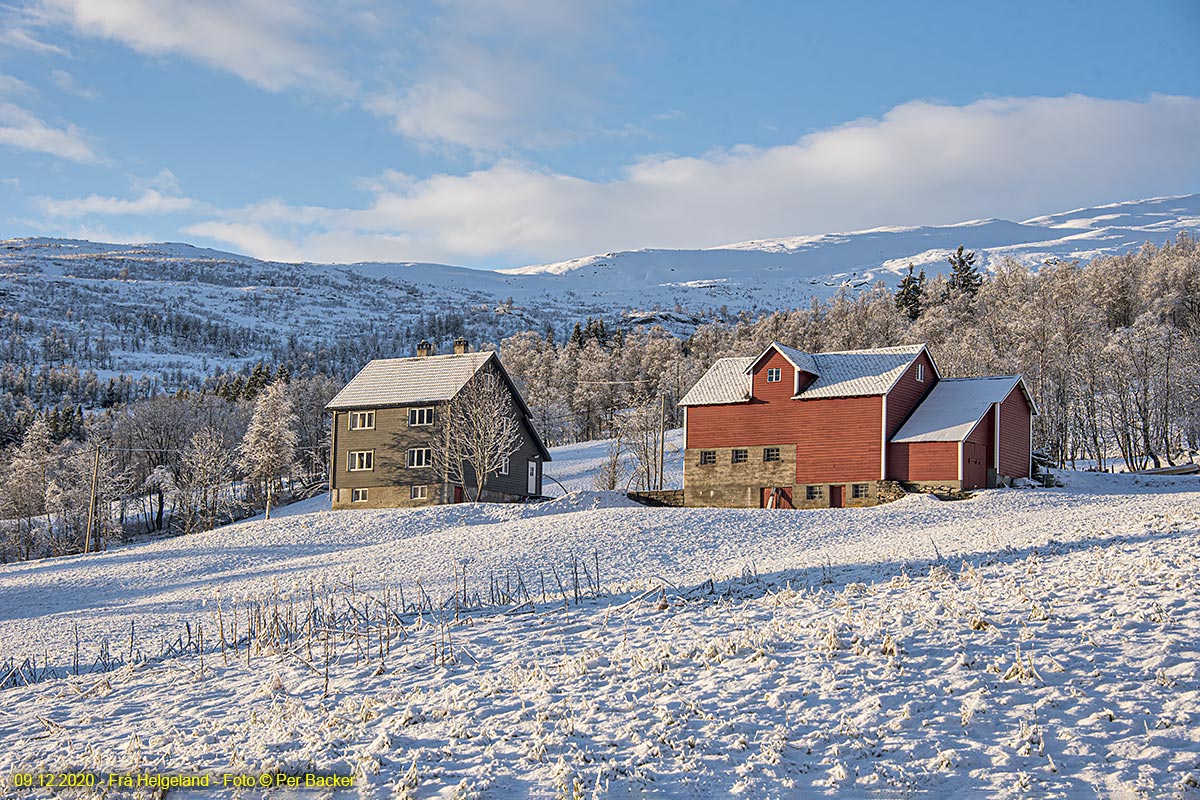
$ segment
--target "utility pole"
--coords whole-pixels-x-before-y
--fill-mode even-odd
[[[665,435],[665,394],[661,394],[660,399],[659,456],[658,471],[658,489],[661,491],[664,487]]]
[[[94,527],[99,464],[100,456],[100,448],[98,444],[95,449],[93,472],[91,485],[89,511],[84,553],[89,553],[91,549],[91,544]]]

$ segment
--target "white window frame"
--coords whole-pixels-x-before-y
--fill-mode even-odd
[[[434,406],[427,406],[423,407],[408,408],[408,423],[409,427],[420,427],[432,425],[434,421]]]
[[[510,456],[504,456],[498,469],[497,474],[506,476],[510,474]]]
[[[374,465],[374,449],[369,450],[363,450],[349,451],[347,454],[347,471],[351,472],[368,471],[373,471]]]
[[[413,469],[418,468],[427,468],[432,466],[432,448],[424,447],[426,448],[411,448],[407,451],[406,462],[407,468]],[[421,454],[418,458],[417,454]]]
[[[924,373],[924,364],[919,362],[916,366],[916,371],[915,380],[918,382],[924,382],[925,378]]]
[[[375,410],[367,410],[365,411],[351,411],[348,415],[348,430],[371,430],[375,429]]]
[[[824,485],[807,485],[805,488],[805,499],[808,501],[823,500],[825,496],[825,489]]]
[[[355,488],[351,490],[351,503],[367,502],[368,498],[368,488]]]
[[[782,382],[782,368],[778,367],[769,367],[767,370],[767,382]]]
[[[863,483],[855,483],[851,485],[851,499],[865,499],[869,498],[869,484]],[[861,495],[859,492],[861,488]]]
[[[410,500],[417,500],[428,499],[428,485],[414,485],[410,487]]]
[[[733,448],[731,451],[731,464],[740,464],[749,463],[749,452],[748,448]],[[739,460],[739,454],[741,454],[741,458]]]

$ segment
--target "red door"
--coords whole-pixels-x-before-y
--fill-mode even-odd
[[[463,502],[464,498],[463,486],[454,486],[453,495],[453,502],[457,504]]]
[[[794,509],[790,487],[763,487],[761,490],[761,508]]]
[[[963,489],[983,488],[986,484],[987,476],[987,469],[985,460],[987,448],[983,445],[968,441],[964,442],[963,455],[964,460]]]
[[[843,494],[844,487],[840,485],[830,485],[830,508],[840,508],[844,507]]]

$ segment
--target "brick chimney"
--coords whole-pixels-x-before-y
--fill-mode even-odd
[[[459,336],[453,342],[454,353],[459,355],[467,353],[469,350],[469,342],[465,337]]]
[[[433,348],[428,340],[422,339],[418,344],[416,353],[417,357],[427,357],[433,354]]]

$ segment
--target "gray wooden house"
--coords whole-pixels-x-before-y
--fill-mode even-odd
[[[455,484],[435,467],[434,449],[446,434],[444,425],[446,406],[480,371],[490,371],[501,377],[513,400],[512,411],[521,425],[521,442],[506,464],[484,481],[483,501],[517,501],[542,495],[543,464],[552,458],[533,426],[531,412],[494,351],[470,352],[465,339],[456,340],[453,354],[432,355],[428,342],[421,342],[415,358],[371,360],[325,407],[332,412],[331,465],[330,484],[333,508],[408,507],[460,502],[474,494],[474,485]]]

